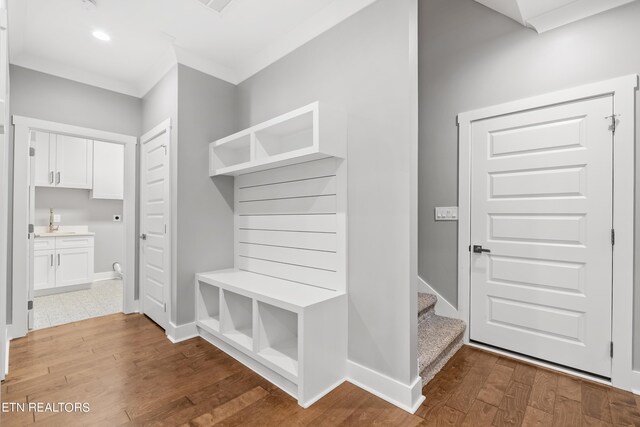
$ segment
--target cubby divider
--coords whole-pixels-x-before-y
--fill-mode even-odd
[[[224,336],[249,350],[253,350],[253,304],[252,299],[247,297],[227,290],[223,290],[222,312],[221,323],[221,331]]]
[[[199,294],[197,300],[197,320],[204,328],[216,331],[220,331],[220,290],[218,287],[198,281],[197,291]]]
[[[282,309],[266,303],[258,302],[258,317],[259,321],[258,328],[258,354],[269,362],[285,372],[294,376],[298,376],[298,314],[294,312]]]

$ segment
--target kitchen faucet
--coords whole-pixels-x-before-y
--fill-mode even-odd
[[[54,212],[53,208],[50,208],[49,227],[49,233],[58,231],[59,227],[58,225],[54,225]]]

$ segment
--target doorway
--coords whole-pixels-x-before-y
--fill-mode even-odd
[[[612,168],[613,134],[604,118],[614,114],[611,95],[482,120],[475,124],[472,132],[471,227],[471,302],[470,339],[609,378],[611,366],[609,347],[611,340],[612,250]]]
[[[12,291],[12,323],[10,327],[10,337],[15,338],[26,335],[31,326],[45,327],[109,313],[115,310],[129,313],[137,311],[135,296],[136,151],[137,137],[124,135],[23,117],[13,116],[15,132],[13,275]],[[110,241],[121,247],[117,260],[106,263],[96,256],[96,250],[103,251]],[[93,216],[77,217],[76,210],[86,208],[89,201],[99,203],[92,208],[102,216],[92,223]],[[103,229],[111,223],[117,224],[119,237]],[[49,310],[48,319],[34,317],[34,306],[43,313]],[[96,247],[97,234],[102,236]],[[60,311],[65,304],[69,310]],[[96,261],[100,263],[96,272]]]
[[[169,325],[171,270],[171,190],[170,160],[171,150],[170,119],[162,123],[141,137],[140,146],[140,268],[140,310],[166,331]]]
[[[573,372],[610,379],[615,387],[629,390],[640,380],[633,369],[633,338],[630,326],[633,318],[634,191],[633,180],[635,165],[635,90],[639,84],[637,74],[620,78],[459,114],[460,149],[458,275],[459,313],[470,325],[465,341],[523,355],[533,362],[569,369]]]

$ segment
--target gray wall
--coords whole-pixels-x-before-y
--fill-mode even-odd
[[[46,120],[135,136],[140,134],[142,120],[140,99],[28,69],[11,65],[10,70],[11,83],[10,92],[10,114]],[[7,304],[11,305],[11,287],[7,286]],[[9,242],[12,242],[12,221],[10,216],[9,221]],[[9,179],[10,201],[12,200],[12,178]],[[13,166],[10,162],[9,177],[13,177]],[[10,270],[12,259],[11,254],[8,263]],[[13,158],[12,144],[9,158]],[[8,212],[13,212],[11,203]],[[7,316],[11,316],[10,308]]]
[[[349,255],[349,359],[406,384],[413,380],[417,374],[415,351],[411,349],[411,341],[415,341],[415,295],[412,291],[411,256],[411,166],[417,142],[412,129],[411,117],[416,107],[411,100],[418,89],[411,79],[417,59],[410,55],[412,19],[415,15],[416,2],[409,0],[380,0],[239,85],[242,126],[254,124],[317,100],[345,110],[349,113],[348,179],[349,201],[348,211]]]
[[[237,131],[237,88],[233,85],[180,64],[173,68],[143,99],[143,128],[145,132],[170,117],[172,124],[171,147],[171,160],[174,177],[172,191],[174,241],[172,245],[172,282],[177,284],[173,289],[171,312],[171,320],[177,325],[193,322],[195,317],[194,273],[233,266],[233,179],[226,177],[211,179],[208,175],[208,144],[212,141]]]
[[[12,114],[86,127],[129,135],[139,135],[141,128],[141,99],[69,80],[17,66],[11,65],[10,69],[11,77],[11,103],[10,108]]]
[[[35,226],[49,226],[49,209],[54,207],[54,212],[61,215],[60,226],[87,225],[90,232],[95,232],[94,245],[94,272],[99,273],[112,271],[112,263],[122,261],[124,246],[124,229],[123,222],[113,222],[113,214],[123,214],[123,202],[119,200],[99,200],[90,198],[88,190],[52,188],[36,188],[35,195]]]
[[[178,299],[176,324],[180,325],[195,321],[194,273],[233,267],[234,244],[233,213],[233,177],[217,177],[213,179],[208,176],[208,147],[210,142],[233,133],[237,131],[237,88],[233,85],[180,64],[178,70],[178,131],[177,256],[177,287]]]
[[[419,241],[419,275],[453,304],[457,304],[457,282],[456,263],[457,241],[456,223],[433,222],[433,209],[437,206],[457,205],[457,138],[456,115],[461,112],[602,80],[640,72],[640,51],[637,46],[640,35],[640,1],[630,4],[540,35],[471,0],[421,0],[419,5],[420,103],[419,206],[420,210]],[[640,332],[640,293],[636,293],[636,331]],[[640,366],[640,340],[636,339],[635,362]],[[640,213],[640,196],[636,195],[636,210]],[[640,253],[640,246],[636,246],[636,258]],[[639,112],[635,122],[640,123]]]
[[[177,162],[178,120],[178,67],[174,66],[142,99],[142,134],[145,134],[169,118],[171,122],[170,152],[171,174],[171,204],[175,206],[177,186],[177,172],[176,168]],[[171,253],[172,267],[172,283],[176,283],[177,261],[177,245],[172,243]],[[171,321],[176,322],[176,305],[171,303]],[[174,216],[171,226],[172,231],[176,229],[176,219]],[[176,300],[175,287],[172,287],[172,301]],[[137,187],[138,189],[140,180],[138,167]],[[137,242],[135,253],[139,253],[139,242]],[[139,234],[140,223],[137,223],[137,234]],[[136,289],[136,299],[139,295],[139,289]],[[135,277],[139,277],[139,272],[137,268]],[[139,207],[139,193],[137,199]]]

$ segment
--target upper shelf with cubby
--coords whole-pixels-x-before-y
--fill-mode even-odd
[[[211,143],[209,148],[210,176],[237,175],[328,157],[346,158],[347,119],[345,114],[317,102],[290,112],[227,137]]]

